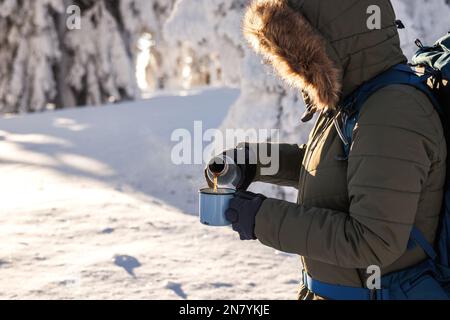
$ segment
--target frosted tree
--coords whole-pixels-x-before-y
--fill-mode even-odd
[[[126,31],[118,5],[120,1],[94,1],[81,0],[72,2],[81,8],[81,30],[69,30],[64,33],[64,67],[65,83],[71,90],[64,90],[69,96],[64,97],[64,105],[96,105],[108,102],[113,102],[135,98],[139,94],[135,82],[135,72],[133,62],[133,54],[130,49],[130,37]]]
[[[0,7],[0,62],[0,112],[22,112],[37,111],[45,109],[48,103],[53,101],[56,96],[56,84],[53,69],[60,59],[61,55],[57,30],[57,21],[55,17],[64,11],[63,3],[59,0],[26,1],[22,0],[0,0]]]
[[[192,71],[202,71],[208,73],[207,77],[210,84],[223,83],[236,86],[240,84],[240,69],[244,55],[244,44],[240,30],[242,15],[247,0],[197,0],[193,6],[193,0],[178,0],[164,30],[165,38],[173,44],[179,43],[183,45],[185,49],[193,54],[190,60]]]
[[[173,0],[44,0],[36,1],[14,0],[0,0],[0,42],[0,112],[22,112],[42,110],[50,106],[58,108],[87,105],[95,105],[131,99],[139,97],[140,93],[136,84],[136,63],[139,52],[138,43],[144,34],[150,35],[155,61],[152,76],[161,88],[175,73],[175,63],[170,63],[169,57],[176,56],[173,48],[169,49],[162,36],[162,27],[172,8]],[[74,4],[80,8],[81,29],[68,29],[66,23],[70,13],[65,10]]]
[[[2,32],[0,38],[2,45],[0,49],[0,106],[3,112],[22,112],[44,110],[50,103],[59,108],[69,106],[101,103],[132,98],[136,96],[133,65],[127,42],[114,1],[94,1],[82,0],[76,1],[54,0],[29,1],[19,0],[1,0],[0,5],[0,24]],[[65,25],[66,17],[66,7],[72,4],[78,5],[82,9],[82,30],[68,30]]]
[[[83,13],[82,18],[82,30],[67,32],[65,44],[72,55],[67,64],[70,65],[68,82],[74,92],[73,96],[77,98],[76,104],[98,104],[107,101],[116,101],[133,98],[139,95],[139,91],[136,85],[136,71],[145,73],[144,85],[152,83],[152,89],[161,89],[167,87],[170,79],[175,78],[180,71],[176,68],[177,48],[170,47],[164,38],[162,32],[163,26],[173,7],[174,0],[81,0],[73,2],[81,7]],[[143,52],[148,58],[142,64],[138,59]],[[136,70],[136,64],[138,68],[148,70]]]
[[[180,71],[176,64],[177,58],[179,60],[181,51],[178,45],[172,46],[164,39],[163,31],[163,27],[173,8],[175,0],[122,0],[120,4],[120,10],[125,28],[131,38],[132,50],[136,50],[135,45],[138,44],[138,48],[142,51],[148,50],[148,53],[150,61],[143,67],[147,69],[147,82],[152,83],[152,89],[161,89],[170,86],[170,80],[174,78],[179,78]]]

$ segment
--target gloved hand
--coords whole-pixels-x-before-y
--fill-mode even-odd
[[[252,152],[247,144],[245,144],[234,149],[223,151],[222,155],[226,155],[233,159],[236,163],[239,158],[240,159],[245,159],[245,163],[237,163],[237,165],[241,172],[241,178],[235,188],[239,191],[244,191],[248,189],[248,188],[255,178],[257,169],[257,164],[251,164],[250,162],[251,157],[250,152]],[[206,168],[204,172],[205,177],[209,187],[212,188],[214,187],[213,182],[209,179]],[[242,157],[242,152],[244,154]]]
[[[256,240],[257,238],[255,234],[255,222],[257,214],[262,204],[267,198],[260,194],[256,194],[246,191],[238,191],[233,199],[231,200],[229,209],[225,213],[227,220],[231,222],[233,230],[239,233],[241,240]]]

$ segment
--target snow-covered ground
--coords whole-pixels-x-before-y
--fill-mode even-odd
[[[197,189],[201,186],[202,166],[174,166],[170,160],[172,143],[169,137],[175,128],[193,129],[194,120],[203,120],[204,129],[219,127],[239,92],[229,89],[211,89],[186,95],[160,96],[138,102],[98,108],[89,108],[23,116],[0,120],[0,258],[0,299],[237,299],[294,299],[299,279],[298,259],[264,247],[256,242],[243,242],[228,228],[211,228],[200,225],[196,216]]]

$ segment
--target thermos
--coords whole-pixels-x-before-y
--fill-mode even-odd
[[[232,158],[225,155],[214,157],[210,162],[207,167],[207,175],[209,180],[213,183],[216,176],[217,178],[217,186],[221,188],[236,188],[241,178],[241,171],[239,167]]]

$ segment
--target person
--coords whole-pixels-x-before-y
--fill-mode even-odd
[[[377,266],[384,275],[413,266],[427,259],[422,247],[408,248],[411,231],[416,226],[430,243],[434,242],[437,232],[445,182],[447,149],[441,121],[431,102],[423,92],[407,85],[391,85],[377,91],[365,102],[355,127],[348,159],[344,156],[343,143],[338,131],[342,120],[342,101],[363,84],[396,65],[408,62],[401,49],[394,8],[389,0],[343,0],[339,1],[317,0],[255,0],[248,6],[243,25],[244,35],[252,47],[270,63],[282,78],[303,92],[309,108],[308,120],[313,112],[317,114],[317,122],[306,145],[279,144],[280,165],[278,173],[271,176],[261,175],[262,163],[241,165],[246,183],[242,183],[226,214],[242,240],[259,240],[262,244],[280,251],[300,255],[304,274],[323,283],[356,288],[367,288],[368,267]],[[250,183],[257,181],[298,188],[298,200],[296,204],[245,191]],[[380,8],[381,28],[368,28],[368,7],[375,5]],[[303,282],[297,298],[305,300],[329,299],[317,294]],[[247,143],[239,146],[239,152],[256,152],[261,145]]]

